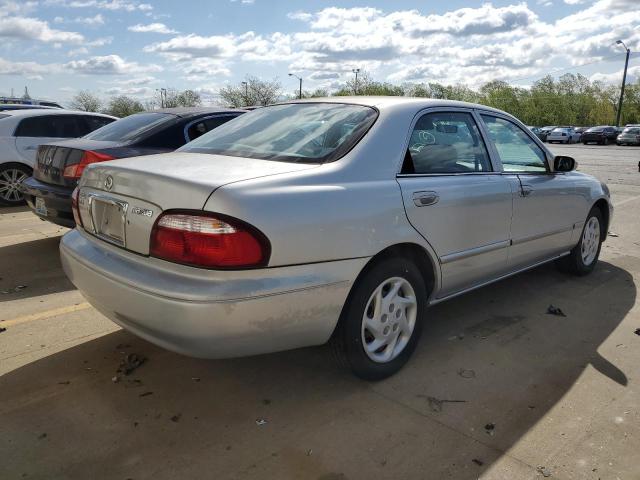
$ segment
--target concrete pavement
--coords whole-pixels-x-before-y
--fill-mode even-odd
[[[415,357],[398,375],[377,384],[361,382],[334,365],[323,347],[241,359],[210,361],[192,359],[164,351],[123,331],[89,307],[61,272],[56,243],[64,230],[41,221],[24,209],[0,209],[0,292],[0,325],[7,328],[0,338],[0,478],[75,479],[172,479],[176,478],[301,479],[532,479],[547,476],[563,479],[640,479],[640,335],[640,312],[636,286],[640,277],[640,174],[637,170],[640,147],[552,146],[552,150],[576,157],[581,169],[608,182],[617,208],[611,231],[617,233],[604,244],[600,264],[590,277],[576,278],[563,275],[548,265],[433,307]],[[112,379],[121,360],[132,351],[148,358],[146,363],[116,384]],[[550,303],[564,310],[566,318],[545,314]]]

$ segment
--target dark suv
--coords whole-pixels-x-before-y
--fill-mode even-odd
[[[81,138],[41,145],[38,149],[36,162],[32,176],[22,182],[21,189],[30,208],[41,218],[62,226],[73,228],[75,224],[71,206],[71,195],[86,166],[92,163],[130,157],[163,153],[173,151],[192,140],[240,115],[246,111],[220,108],[178,108],[151,111],[135,114],[116,121]]]
[[[587,129],[582,135],[582,143],[586,145],[586,144],[591,143],[596,143],[602,145],[607,145],[616,141],[618,133],[614,126],[597,126]]]

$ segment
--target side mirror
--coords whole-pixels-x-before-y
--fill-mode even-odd
[[[577,167],[577,163],[574,158],[568,156],[558,155],[560,156],[555,156],[554,161],[554,171],[559,172],[566,172],[573,171]]]

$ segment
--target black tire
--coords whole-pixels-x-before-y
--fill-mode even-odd
[[[419,269],[411,259],[403,257],[395,257],[381,260],[369,267],[359,278],[353,287],[348,299],[344,306],[337,326],[331,341],[335,354],[340,364],[349,368],[359,378],[372,381],[384,379],[398,372],[406,363],[412,354],[421,335],[428,298],[428,291]],[[364,344],[363,319],[371,297],[378,287],[388,280],[397,277],[408,282],[414,292],[417,305],[415,323],[410,336],[404,347],[395,357],[384,363],[376,362],[366,353]],[[388,326],[393,322],[393,315],[389,315],[390,320]]]
[[[0,205],[7,206],[18,206],[25,203],[22,193],[16,190],[15,183],[11,181],[14,177],[18,178],[23,177],[22,180],[32,175],[32,170],[26,165],[18,163],[7,163],[0,165]]]
[[[583,276],[592,272],[598,261],[602,243],[606,236],[606,227],[601,210],[597,207],[593,207],[588,215],[582,230],[578,244],[572,249],[569,255],[556,260],[556,265],[558,269],[564,272],[579,276]],[[587,265],[583,259],[582,251],[582,247],[584,239],[584,232],[593,216],[598,220],[599,230],[599,235],[596,253],[594,259]]]

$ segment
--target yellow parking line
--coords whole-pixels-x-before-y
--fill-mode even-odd
[[[91,308],[91,304],[84,302],[79,304],[45,311],[41,312],[17,317],[8,320],[0,321],[0,327],[6,327],[28,322],[33,321],[46,319],[61,315]]]

